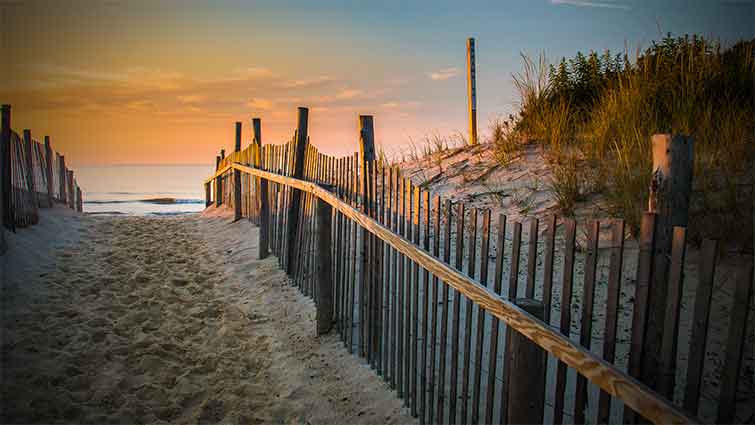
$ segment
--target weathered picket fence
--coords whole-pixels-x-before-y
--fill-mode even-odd
[[[601,247],[601,222],[588,223],[585,247],[576,244],[579,228],[573,219],[549,216],[541,233],[538,220],[510,224],[502,214],[493,224],[490,211],[480,211],[433,196],[394,169],[375,162],[372,116],[360,116],[360,152],[348,157],[337,158],[321,154],[308,140],[308,109],[299,108],[297,129],[291,141],[282,145],[262,145],[260,120],[253,119],[253,143],[241,151],[241,123],[236,123],[235,152],[216,157],[216,173],[205,181],[207,205],[231,205],[237,220],[245,216],[260,226],[260,258],[272,252],[293,283],[317,304],[317,331],[324,334],[334,325],[348,350],[361,356],[394,388],[421,423],[633,423],[646,419],[656,423],[733,422],[752,414],[752,378],[743,371],[753,288],[752,259],[738,269],[723,342],[724,360],[714,365],[707,361],[707,350],[713,350],[709,330],[718,255],[717,241],[703,241],[695,281],[685,281],[685,227],[673,227],[668,253],[657,244],[662,227],[655,213],[644,214],[634,264],[627,260],[624,223],[620,219],[607,222],[610,235]],[[658,284],[666,284],[667,302],[657,318],[649,300]],[[680,305],[689,297],[694,305],[687,321],[680,320]],[[658,348],[648,345],[651,333],[660,337]],[[525,255],[522,233],[528,235]],[[583,275],[581,287],[574,279]]]
[[[33,139],[30,129],[24,130],[21,136],[11,129],[11,105],[2,105],[2,129],[0,143],[0,209],[2,221],[0,227],[0,254],[4,251],[4,228],[13,231],[18,227],[24,227],[36,224],[39,219],[38,208],[50,208],[56,203],[60,203],[78,211],[82,212],[82,194],[74,176],[74,172],[66,167],[65,157],[52,149],[49,136],[45,136],[44,145]]]

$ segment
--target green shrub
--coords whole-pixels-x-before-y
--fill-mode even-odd
[[[548,66],[543,56],[536,62],[524,56],[524,71],[513,78],[520,96],[521,112],[513,131],[518,135],[544,144],[558,153],[568,146],[577,150],[600,171],[610,212],[625,219],[631,228],[636,229],[646,202],[651,170],[650,137],[657,133],[683,133],[695,137],[695,177],[688,236],[691,240],[712,237],[742,242],[744,247],[752,249],[752,169],[755,157],[755,60],[753,54],[755,40],[743,41],[726,48],[698,36],[673,38],[669,35],[637,55],[631,64],[626,55],[614,55],[610,52],[579,54],[571,60],[562,59],[557,67]],[[580,168],[573,169],[557,163],[553,174],[566,207],[575,197]]]

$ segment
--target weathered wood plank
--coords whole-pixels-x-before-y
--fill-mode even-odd
[[[461,291],[454,291],[453,302],[453,313],[451,318],[452,324],[451,351],[450,380],[449,410],[448,422],[455,425],[457,416],[456,411],[458,386],[457,381],[459,365],[459,352],[460,326],[459,319],[460,313],[461,295]],[[463,265],[464,222],[465,216],[465,204],[460,202],[457,207],[456,255],[456,261],[455,263],[457,272],[461,272]]]
[[[615,357],[616,335],[617,331],[619,298],[621,287],[625,225],[623,220],[615,220],[612,227],[612,242],[610,250],[610,260],[606,304],[606,314],[603,347],[603,359],[613,364]],[[609,423],[610,415],[611,398],[605,391],[601,390],[598,405],[598,419],[597,423]]]
[[[584,277],[582,314],[580,336],[580,343],[585,349],[589,350],[591,346],[592,327],[595,293],[595,286],[598,257],[598,251],[600,224],[596,219],[590,225],[587,242],[585,261],[585,273]],[[576,424],[580,424],[585,423],[587,400],[587,381],[584,375],[578,375],[576,384],[574,420]]]
[[[490,345],[487,392],[485,412],[485,424],[493,424],[493,415],[495,391],[498,347],[498,342],[500,327],[499,319],[493,315],[491,323]],[[502,214],[499,215],[498,237],[496,245],[496,259],[494,275],[494,282],[493,291],[495,295],[499,296],[501,295],[505,254],[504,256],[506,225],[506,216]],[[500,422],[504,422],[502,417]]]
[[[474,367],[474,374],[472,400],[472,417],[471,421],[474,425],[479,423],[481,396],[482,361],[485,326],[485,313],[484,309],[477,307],[476,333]],[[488,287],[489,249],[490,225],[490,210],[484,210],[483,214],[480,257],[480,268],[479,281],[484,287]],[[494,370],[489,370],[488,373],[495,374]]]
[[[448,336],[449,306],[448,307],[450,286],[444,282],[441,282],[442,287],[442,310],[440,336],[440,351],[439,355],[438,390],[437,423],[446,423],[445,409],[446,393],[445,388],[447,348]],[[446,222],[443,234],[444,241],[443,264],[450,265],[451,252],[452,204],[450,200],[447,200],[445,209],[446,213]],[[438,274],[433,274],[437,278]]]
[[[657,217],[654,213],[645,213],[642,218],[640,231],[638,263],[637,280],[633,313],[628,372],[630,376],[637,378],[641,376],[643,356],[643,351],[645,347],[645,332],[647,324],[649,304],[650,288],[653,281],[653,268],[655,249],[655,229]],[[636,423],[635,412],[625,407],[624,412],[624,423]]]
[[[531,218],[529,224],[528,257],[527,282],[525,290],[525,297],[534,300],[537,263],[537,250],[538,240],[539,220],[536,218]]]
[[[509,280],[508,296],[508,300],[512,301],[517,298],[518,290],[518,280],[520,257],[522,226],[521,222],[515,222],[514,225],[512,239],[512,251]],[[509,407],[508,403],[509,399],[510,363],[511,363],[510,352],[507,348],[502,359],[503,384],[502,391],[501,418],[509,418]],[[510,347],[511,343],[511,332],[506,331],[504,341],[505,347]]]
[[[707,338],[712,293],[715,273],[716,259],[718,252],[718,240],[704,240],[700,252],[700,265],[698,275],[699,279],[695,297],[692,329],[691,333],[685,393],[683,405],[685,410],[694,415],[697,414],[704,365],[706,356],[705,349]]]
[[[573,291],[574,265],[576,226],[576,222],[572,219],[564,219],[564,243],[565,247],[564,256],[562,286],[561,292],[560,327],[560,332],[565,338],[569,338],[571,327],[571,307]],[[566,387],[567,372],[566,363],[560,360],[557,366],[554,408],[554,423],[559,425],[563,423],[564,407],[564,395]]]
[[[749,312],[752,298],[753,286],[753,264],[751,259],[749,263],[738,271],[733,307],[731,312],[726,352],[726,356],[721,373],[722,377],[717,416],[717,423],[722,424],[736,423],[736,399],[747,329],[749,322]]]
[[[429,403],[426,423],[435,423],[434,418],[436,417],[434,408],[435,392],[435,367],[438,319],[439,285],[439,281],[437,277],[432,275],[432,300],[430,304],[430,309],[432,310],[430,327],[431,331],[430,341],[428,342],[429,348],[428,402]],[[439,258],[440,254],[440,242],[441,236],[440,231],[441,227],[441,198],[437,195],[435,202],[435,208],[433,224],[433,247],[432,253],[435,258]],[[440,392],[443,392],[441,387]]]
[[[468,415],[469,393],[471,360],[472,330],[473,310],[474,304],[472,300],[467,298],[466,302],[465,311],[464,352],[464,360],[462,372],[461,393],[461,423],[464,424],[468,423]],[[477,222],[478,210],[474,207],[470,213],[468,252],[468,258],[467,275],[474,280],[476,273],[477,245]]]
[[[659,368],[658,392],[668,399],[673,401],[674,395],[679,318],[683,285],[683,270],[686,251],[686,229],[682,227],[674,227],[672,240],[671,259],[667,292],[667,303]]]

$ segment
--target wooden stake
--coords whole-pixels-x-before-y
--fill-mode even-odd
[[[287,274],[292,275],[299,260],[296,256],[296,248],[295,243],[297,235],[300,230],[299,225],[299,212],[301,205],[302,192],[298,189],[293,189],[291,195],[291,201],[288,211],[288,235],[287,233],[288,245],[286,262],[287,268]],[[308,108],[299,106],[298,111],[296,141],[294,149],[293,166],[292,178],[303,179],[305,154],[308,142]]]
[[[642,381],[655,390],[657,387],[667,301],[668,274],[670,263],[673,226],[686,227],[688,223],[689,203],[692,186],[694,159],[694,141],[692,137],[681,135],[657,134],[652,137],[653,161],[653,174],[648,207],[649,211],[657,214],[657,218],[654,269],[654,278],[651,284],[649,300],[650,306],[648,311],[646,336],[642,362]]]
[[[317,300],[316,320],[317,324],[317,335],[323,335],[331,330],[333,323],[333,288],[331,252],[332,208],[328,203],[323,200],[318,198],[316,201],[316,240],[317,254],[316,258]]]
[[[51,147],[50,137],[45,135],[44,142],[45,152],[45,156],[46,160],[44,165],[47,182],[48,203],[49,207],[53,208],[53,194],[54,190],[53,183],[53,151]]]
[[[234,170],[233,174],[234,192],[234,221],[240,220],[242,216],[241,203],[241,176],[239,170]],[[242,122],[235,122],[235,139],[234,152],[238,155],[241,150],[241,140]],[[239,160],[236,156],[235,160]]]
[[[511,345],[506,347],[507,355],[512,359],[511,364],[508,397],[508,424],[543,424],[544,394],[543,381],[531,377],[539,376],[546,365],[545,351],[536,344],[519,333],[509,328]],[[531,315],[542,320],[544,308],[542,302],[530,299],[516,299],[515,304]]]
[[[11,131],[10,127],[11,109],[10,105],[2,105],[1,113],[2,119],[2,123],[0,135],[0,255],[4,254],[7,249],[7,243],[5,239],[5,228],[14,229],[15,227],[12,217],[10,199],[11,183],[10,142],[10,137]]]
[[[478,144],[477,129],[476,92],[476,77],[475,54],[475,38],[467,38],[467,77],[469,124],[469,144],[474,145]]]

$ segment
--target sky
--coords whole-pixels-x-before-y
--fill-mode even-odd
[[[755,0],[718,0],[661,1],[619,0],[438,1],[428,2],[390,1],[144,1],[138,0],[53,2],[0,0],[0,39],[3,62],[0,72],[0,102],[12,105],[12,126],[17,132],[29,127],[35,140],[50,135],[53,146],[72,166],[128,164],[212,164],[219,149],[232,150],[235,121],[243,122],[243,147],[249,143],[251,118],[262,118],[262,143],[281,143],[293,136],[298,106],[309,107],[309,139],[323,152],[340,155],[358,151],[358,114],[374,115],[376,143],[391,155],[406,151],[410,141],[433,135],[447,136],[467,132],[466,63],[466,38],[476,38],[478,118],[481,137],[485,137],[492,120],[516,111],[518,104],[511,77],[522,69],[521,53],[546,55],[552,62],[590,50],[634,51],[665,35],[701,34],[726,42],[755,38]]]

